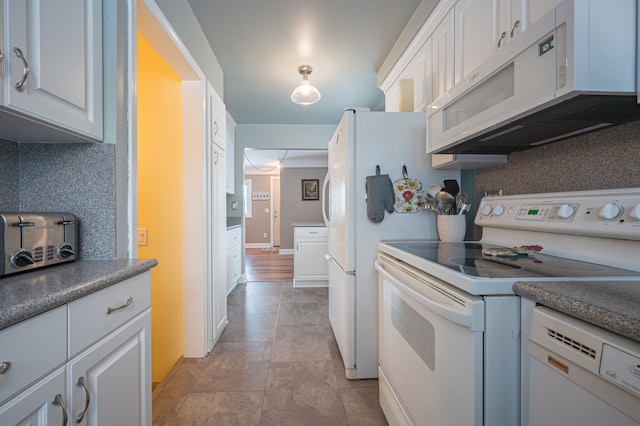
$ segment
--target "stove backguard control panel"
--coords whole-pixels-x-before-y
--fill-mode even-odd
[[[482,199],[475,221],[476,225],[500,228],[510,228],[543,232],[564,233],[576,235],[596,236],[635,240],[640,240],[640,188],[626,188],[605,190],[505,196],[487,197]]]

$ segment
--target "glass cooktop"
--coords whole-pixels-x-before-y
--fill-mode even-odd
[[[507,249],[494,245],[477,242],[440,242],[436,241],[422,242],[385,242],[386,245],[403,251],[431,262],[436,263],[468,276],[492,278],[553,277],[588,277],[592,278],[603,277],[640,277],[640,272],[628,270],[537,253],[533,254],[522,254],[507,256],[496,256],[483,253],[483,250],[494,249]]]

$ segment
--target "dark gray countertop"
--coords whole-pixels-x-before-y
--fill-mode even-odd
[[[227,216],[226,221],[226,223],[227,229],[242,225],[241,224],[242,218],[240,217],[235,217]]]
[[[516,282],[513,287],[516,294],[553,309],[640,342],[640,281],[621,282],[617,281],[606,281],[585,282],[575,281],[573,282]]]
[[[322,222],[294,222],[290,224],[293,227],[326,227],[326,224]]]
[[[122,260],[81,260],[0,278],[0,329],[4,328],[26,319],[67,303],[144,272],[157,265],[157,259],[124,259]]]

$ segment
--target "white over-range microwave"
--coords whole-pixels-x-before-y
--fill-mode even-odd
[[[505,48],[496,52],[493,56],[466,76],[449,91],[434,102],[427,110],[427,153],[505,154],[606,127],[640,119],[640,109],[636,95],[636,64],[637,0],[566,0],[521,33]]]

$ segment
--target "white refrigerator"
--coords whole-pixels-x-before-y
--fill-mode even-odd
[[[383,220],[376,224],[368,219],[366,200],[366,177],[376,173],[376,165],[380,166],[381,174],[388,174],[392,182],[402,177],[402,166],[406,165],[409,177],[420,179],[424,188],[433,183],[442,185],[444,179],[460,179],[460,171],[431,169],[431,156],[426,154],[426,118],[424,113],[375,112],[347,108],[328,146],[328,171],[323,187],[324,201],[323,211],[328,229],[329,318],[344,364],[346,377],[350,379],[378,378],[378,282],[374,264],[377,252],[377,243],[382,240],[403,239],[437,240],[436,217],[433,212],[422,210],[412,213],[386,212]]]

